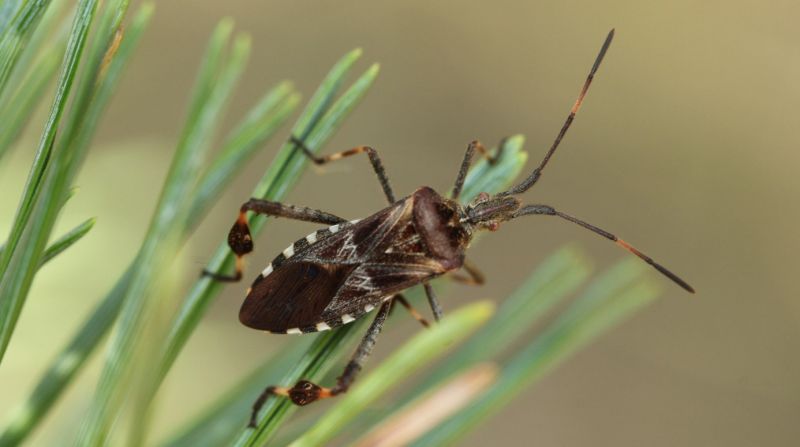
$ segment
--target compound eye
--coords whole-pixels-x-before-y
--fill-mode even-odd
[[[499,222],[493,221],[487,225],[488,230],[493,232],[498,230],[500,225]]]
[[[480,203],[488,201],[490,199],[490,195],[489,194],[485,192],[480,192],[482,193],[479,193],[475,200],[476,203]]]

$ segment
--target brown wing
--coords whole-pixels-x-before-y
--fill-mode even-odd
[[[240,321],[245,325],[252,328],[274,332],[284,333],[293,328],[303,328],[321,321],[319,317],[336,294],[342,282],[354,267],[350,265],[319,264],[311,262],[293,262],[285,264],[263,279],[254,283],[240,311]]]
[[[335,327],[360,317],[377,307],[387,299],[408,288],[446,272],[439,262],[428,258],[423,258],[411,260],[406,257],[392,256],[381,256],[371,262],[362,264],[349,273],[347,280],[342,284],[333,300],[328,303],[320,318],[331,327]]]
[[[248,327],[279,333],[313,332],[336,327],[354,320],[381,304],[383,300],[402,290],[445,272],[440,263],[429,256],[414,227],[412,216],[413,198],[407,198],[357,223],[330,227],[295,243],[274,260],[261,276],[256,279],[240,311],[240,321]]]

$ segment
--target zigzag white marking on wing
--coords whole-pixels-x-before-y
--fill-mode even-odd
[[[357,270],[351,274],[346,283],[346,287],[358,288],[366,291],[370,291],[374,288],[372,284],[372,278],[369,274],[364,274],[358,270]]]
[[[317,230],[303,238],[308,242],[309,246],[313,245],[318,242],[317,235]],[[290,245],[282,252],[285,258],[288,259],[295,254],[294,249],[295,242]],[[266,277],[268,275],[273,272],[273,267],[271,263],[261,272],[262,277]],[[338,232],[342,224],[337,224],[326,228],[333,234]],[[358,223],[361,219],[357,219],[349,222],[349,224],[354,224]],[[349,236],[350,238],[353,236]]]
[[[353,241],[354,233],[352,232],[348,232],[345,239],[342,241],[341,246],[337,252],[336,258],[344,260],[351,259],[356,254],[357,244]]]

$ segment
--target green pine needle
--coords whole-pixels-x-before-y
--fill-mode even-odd
[[[73,245],[89,232],[94,225],[95,219],[91,218],[83,222],[65,234],[52,243],[45,251],[40,263],[40,267],[50,261]],[[0,246],[0,256],[2,256],[2,252],[5,248],[5,246]]]
[[[43,265],[50,261],[73,245],[86,235],[91,230],[95,223],[95,218],[90,218],[80,224],[53,242],[45,251],[40,265]]]
[[[234,86],[244,68],[249,52],[249,40],[244,36],[239,36],[234,40],[229,57],[222,57],[233,27],[231,21],[222,21],[214,33],[194,93],[188,119],[149,229],[131,272],[130,285],[126,291],[118,325],[107,352],[105,365],[98,384],[93,403],[79,435],[78,445],[102,445],[107,442],[112,422],[118,417],[125,399],[126,388],[136,352],[139,348],[139,335],[150,327],[149,322],[158,301],[165,298],[153,293],[153,282],[163,272],[169,270],[174,252],[189,213],[190,202],[185,200],[194,190],[223,111]]]
[[[67,140],[63,146],[56,143],[56,135],[67,107],[80,66],[84,50],[97,5],[97,0],[82,0],[79,4],[67,46],[67,50],[50,115],[40,141],[36,155],[3,255],[0,259],[0,362],[3,357],[13,334],[19,316],[61,207],[68,194],[70,180],[78,168],[77,153],[81,148]],[[84,113],[77,104],[85,104],[99,108],[104,105],[79,95],[74,100],[74,113]],[[81,83],[92,82],[92,76],[102,71],[100,66],[87,67],[88,73],[77,85],[77,91],[82,91]],[[72,125],[59,132],[67,133],[75,131],[76,120],[72,120]]]
[[[233,388],[226,392],[183,427],[176,431],[162,445],[166,447],[214,447],[229,444],[241,430],[243,423],[248,420],[254,397],[262,392],[266,383],[279,383],[286,371],[297,365],[313,341],[315,337],[300,337],[291,344],[277,353]]]
[[[29,397],[17,407],[0,436],[0,445],[20,445],[38,427],[113,326],[101,375],[84,423],[77,429],[77,445],[102,445],[122,441],[135,446],[150,442],[148,431],[159,387],[222,286],[206,277],[197,279],[184,296],[172,292],[180,263],[175,255],[244,166],[282,126],[300,103],[300,96],[288,80],[269,90],[227,135],[214,156],[211,152],[229,101],[249,57],[250,37],[235,33],[231,20],[223,20],[212,34],[186,113],[186,122],[146,236],[133,262],[44,374]],[[545,260],[491,318],[492,308],[483,301],[452,312],[430,331],[422,331],[371,370],[310,427],[301,420],[280,435],[294,446],[325,445],[336,437],[359,436],[373,424],[419,402],[462,373],[488,361],[503,367],[495,380],[467,406],[416,439],[418,446],[454,444],[579,350],[654,299],[658,292],[638,259],[627,259],[591,281],[582,296],[566,307],[563,302],[589,279],[591,268],[581,252],[568,246]],[[70,27],[58,27],[65,3],[46,0],[9,0],[0,4],[0,159],[14,143],[56,76],[54,97],[7,240],[0,248],[0,363],[8,346],[32,283],[41,266],[68,250],[91,230],[95,220],[88,219],[52,242],[52,233],[107,106],[152,15],[153,4],[145,4],[128,20],[128,0],[79,0]],[[265,384],[324,379],[356,339],[368,318],[330,332],[301,338],[258,369],[168,439],[168,446],[258,446],[273,441],[297,408],[285,399],[269,399],[261,410],[257,429],[244,428],[252,401]],[[380,69],[373,63],[345,89],[345,81],[362,53],[359,48],[346,54],[330,70],[289,132],[319,152],[368,92]],[[503,155],[495,165],[480,159],[468,174],[461,200],[468,202],[480,193],[506,189],[525,166],[524,137],[517,135],[506,140]],[[250,196],[281,201],[300,178],[309,161],[292,142],[284,142]],[[206,267],[214,272],[230,272],[234,259],[224,237]],[[422,376],[414,388],[398,394],[396,388],[450,349],[455,350],[438,367]],[[398,395],[368,417],[364,411],[390,391]],[[269,219],[250,215],[251,232],[257,236]],[[534,336],[531,329],[555,314],[553,320]],[[411,290],[408,297],[420,300],[419,290]],[[143,373],[133,366],[146,363]]]
[[[39,22],[44,15],[51,1],[29,1],[20,1],[18,7],[11,11],[12,5],[11,1],[6,7],[9,19],[0,30],[0,94],[7,88],[9,79],[20,57],[35,31]]]
[[[398,349],[368,375],[359,381],[358,385],[343,396],[322,418],[318,419],[311,429],[289,446],[293,447],[302,447],[323,446],[342,430],[345,426],[390,389],[401,383],[417,370],[428,365],[432,360],[440,356],[470,335],[492,315],[494,308],[492,302],[483,301],[467,305],[454,311],[429,330],[420,332]]]
[[[239,172],[258,147],[277,130],[297,103],[299,96],[292,92],[290,84],[283,83],[265,95],[263,99],[247,116],[239,127],[230,134],[220,153],[200,177],[189,211],[192,217],[184,229],[183,240],[191,232],[219,195],[219,191]],[[106,298],[89,318],[84,326],[56,359],[40,381],[31,397],[14,415],[0,441],[23,439],[40,421],[83,365],[88,356],[107,332],[119,311],[131,283],[132,269],[130,267]],[[358,58],[360,51],[354,51],[343,58],[324,82],[295,127],[302,126],[316,132],[318,141],[329,138],[366,91],[377,73],[376,67],[371,68],[339,101],[337,108],[329,110],[335,95],[349,69]],[[272,194],[275,199],[286,193],[289,181],[296,178],[305,164],[305,158],[291,147],[285,145],[263,180],[256,189],[257,194]],[[191,333],[192,328],[182,331],[187,336]],[[230,256],[225,246],[224,259]],[[180,343],[170,343],[173,348]],[[160,382],[157,377],[154,387]],[[327,112],[327,120],[322,118]],[[195,306],[195,310],[203,310]]]
[[[582,296],[529,344],[518,351],[516,356],[505,365],[499,378],[489,389],[467,408],[446,422],[437,426],[413,445],[418,446],[438,446],[455,444],[472,430],[520,395],[524,389],[537,383],[541,378],[579,350],[643,306],[657,297],[659,290],[650,279],[644,277],[649,273],[638,259],[626,259],[593,281]]]
[[[11,85],[18,85],[16,89],[6,89],[0,97],[0,116],[4,117],[4,124],[0,129],[0,160],[9,149],[21,132],[24,126],[29,120],[34,109],[39,103],[48,85],[51,81],[61,61],[66,41],[66,33],[59,33],[54,43],[45,50],[32,65],[31,69],[25,75],[24,79],[20,79],[17,84],[12,81]]]

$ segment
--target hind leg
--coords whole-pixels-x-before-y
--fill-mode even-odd
[[[337,380],[336,385],[330,388],[321,386],[306,380],[301,380],[291,387],[270,386],[266,388],[253,405],[249,426],[254,428],[257,424],[257,414],[269,396],[274,395],[288,397],[295,404],[301,406],[306,405],[321,399],[333,397],[346,392],[355,380],[372,351],[390,310],[392,300],[388,300],[380,307],[376,316],[341,375]]]
[[[230,231],[228,237],[228,244],[236,257],[236,269],[234,275],[221,274],[204,270],[203,275],[208,276],[218,281],[227,282],[236,282],[242,279],[244,266],[243,257],[254,249],[246,213],[250,211],[259,214],[296,220],[331,225],[346,222],[345,219],[323,211],[259,199],[253,198],[242,205],[237,219]]]

